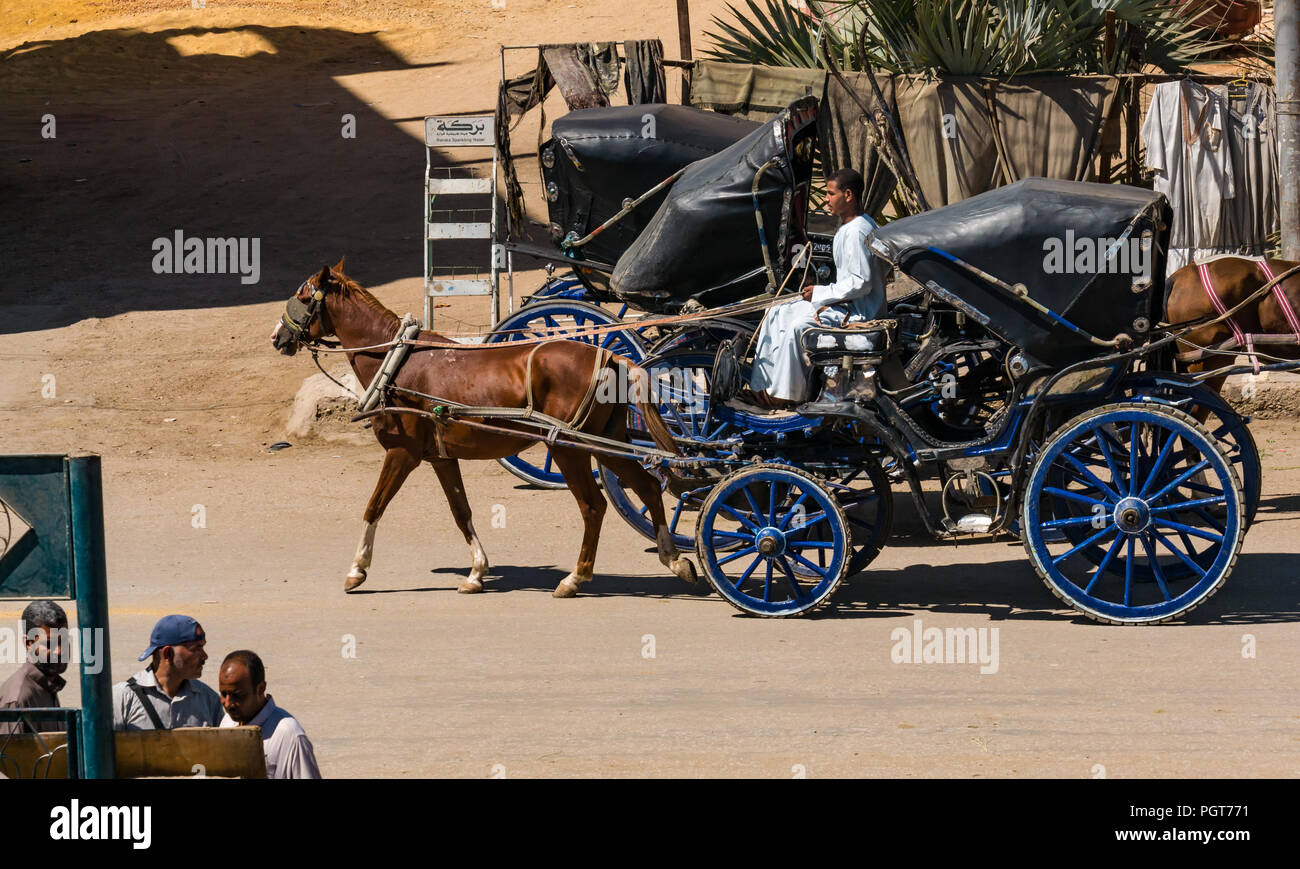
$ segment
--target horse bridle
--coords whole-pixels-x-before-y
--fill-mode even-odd
[[[286,309],[281,318],[282,325],[287,329],[296,343],[311,348],[315,346],[335,347],[340,346],[338,342],[324,338],[314,339],[310,336],[309,329],[312,323],[319,317],[324,305],[325,291],[319,287],[313,290],[310,301],[306,303],[299,300],[298,296],[308,284],[309,279],[303,282],[286,303]]]

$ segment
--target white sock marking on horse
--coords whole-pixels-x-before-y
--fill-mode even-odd
[[[467,531],[470,538],[472,565],[469,577],[470,581],[475,582],[480,581],[487,571],[489,566],[487,557],[471,521],[467,523]]]
[[[371,564],[373,552],[373,544],[378,521],[366,523],[362,538],[355,555],[354,561],[348,576],[359,576],[364,574]]]

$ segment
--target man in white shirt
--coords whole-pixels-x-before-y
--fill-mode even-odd
[[[886,306],[886,294],[880,269],[873,268],[871,255],[866,245],[867,237],[877,225],[862,212],[863,178],[855,169],[840,169],[827,178],[827,208],[842,222],[833,240],[833,253],[838,279],[831,285],[807,284],[799,297],[770,309],[758,336],[750,389],[760,404],[770,408],[794,406],[807,399],[809,371],[800,343],[801,335],[815,325],[840,326],[846,323],[874,319],[882,315]]]
[[[207,655],[205,651],[206,637],[200,625],[191,617],[183,615],[168,615],[159,620],[152,631],[149,646],[138,660],[151,659],[150,666],[113,686],[114,731],[165,730],[183,727],[216,727],[222,717],[221,704],[216,692],[199,680]]]
[[[219,672],[220,699],[226,713],[220,724],[221,728],[252,724],[262,729],[268,779],[321,779],[311,743],[298,721],[286,711],[278,707],[266,690],[264,666],[259,656],[248,650],[237,650],[227,655]]]

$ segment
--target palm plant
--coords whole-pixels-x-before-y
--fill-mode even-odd
[[[1169,72],[1178,72],[1218,51],[1225,43],[1207,41],[1205,31],[1191,23],[1197,18],[1163,0],[811,0],[812,15],[793,8],[784,0],[747,0],[748,15],[729,5],[732,20],[712,19],[720,33],[707,33],[714,43],[703,55],[717,60],[801,67],[821,67],[815,43],[824,30],[836,61],[844,55],[846,68],[861,69],[864,61],[877,70],[894,73],[1007,77],[1035,73],[1110,74],[1128,69],[1133,34],[1140,31],[1144,37],[1143,60]],[[1114,11],[1116,23],[1112,53],[1105,54],[1106,12]],[[844,46],[861,44],[866,57],[844,52]]]

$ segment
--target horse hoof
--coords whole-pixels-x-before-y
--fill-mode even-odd
[[[689,558],[683,557],[673,562],[670,567],[671,572],[682,580],[691,584],[695,584],[699,582],[699,577],[695,566]]]
[[[345,592],[350,592],[366,582],[367,574],[364,570],[357,573],[349,573],[345,579],[344,588]]]
[[[566,578],[556,588],[553,593],[553,597],[558,598],[571,598],[577,595],[579,588],[578,583]]]
[[[483,591],[483,584],[481,580],[477,579],[467,579],[459,584],[457,589],[458,593],[467,594],[479,593]]]

